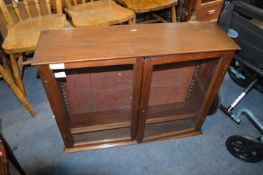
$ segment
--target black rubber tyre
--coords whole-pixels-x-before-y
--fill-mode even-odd
[[[226,147],[229,152],[235,157],[244,161],[251,163],[255,163],[260,161],[263,160],[263,147],[261,142],[254,138],[248,136],[240,135],[232,135],[234,136],[230,136],[226,141]]]
[[[208,115],[212,115],[216,113],[219,108],[221,100],[219,95],[217,94],[209,110]]]

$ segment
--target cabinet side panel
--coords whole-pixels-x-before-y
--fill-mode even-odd
[[[53,73],[50,69],[48,65],[44,65],[42,66],[38,66],[38,71],[46,93],[51,107],[53,112],[55,116],[55,118],[61,134],[66,148],[70,148],[73,147],[73,139],[70,130],[70,126],[68,118],[68,114],[65,106],[64,106],[62,97]]]
[[[194,108],[197,110],[200,109],[201,106],[205,97],[205,95],[214,76],[219,59],[210,59],[199,63],[197,66],[196,66],[194,75],[192,81],[191,85],[191,89],[189,89],[188,96],[189,104]]]

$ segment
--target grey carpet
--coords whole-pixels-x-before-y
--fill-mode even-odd
[[[8,88],[4,81],[0,81],[0,117],[2,120],[2,132],[10,144],[19,161],[25,170],[30,175],[125,175],[135,175],[140,174],[158,175],[162,174],[169,175],[210,175],[214,174],[227,175],[249,175],[263,175],[263,161],[255,164],[246,163],[231,156],[225,148],[225,141],[230,135],[237,134],[249,134],[257,137],[259,133],[253,128],[249,122],[245,120],[239,125],[235,124],[220,111],[206,119],[202,129],[203,135],[166,141],[113,148],[67,154],[63,154],[63,143],[45,95],[40,80],[36,78],[36,70],[31,67],[26,69],[24,79],[26,90],[30,101],[38,114],[36,118],[31,118],[28,114],[23,111],[23,108],[16,98]],[[240,108],[245,107],[250,109],[263,120],[263,95],[256,90],[252,90],[245,100],[240,104]],[[226,76],[220,91],[221,99],[224,104],[228,104],[240,93],[241,89]],[[15,173],[13,169],[11,173]]]

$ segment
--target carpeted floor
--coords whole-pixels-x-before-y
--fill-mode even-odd
[[[57,127],[40,81],[36,76],[36,70],[31,67],[26,69],[24,79],[26,90],[30,101],[38,114],[36,118],[31,118],[28,114],[23,111],[23,108],[7,86],[4,81],[0,81],[0,117],[2,121],[2,132],[11,146],[19,161],[25,170],[30,175],[140,175],[144,174],[151,175],[210,175],[214,174],[227,175],[263,175],[263,161],[255,164],[246,163],[231,156],[225,148],[225,141],[230,135],[237,134],[249,134],[253,136],[258,136],[256,129],[246,120],[239,125],[235,124],[223,114],[220,110],[214,115],[207,118],[203,126],[203,135],[166,141],[121,147],[67,154],[63,154],[63,144]],[[240,108],[245,107],[251,110],[263,120],[263,95],[256,90],[252,90],[245,100],[240,104]],[[226,76],[220,91],[222,103],[227,105],[240,93],[241,89]],[[13,169],[12,174],[16,174]]]

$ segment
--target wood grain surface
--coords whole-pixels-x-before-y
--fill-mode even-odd
[[[115,0],[119,3],[132,10],[137,13],[143,13],[147,12],[160,10],[163,9],[168,8],[177,4],[177,0],[143,0],[145,1],[139,0]]]
[[[117,59],[133,57],[142,57],[175,54],[202,52],[224,51],[229,50],[235,50],[239,49],[238,45],[223,32],[217,25],[204,22],[205,23],[189,23],[149,24],[132,25],[99,27],[87,27],[72,29],[47,30],[42,32],[36,49],[33,61],[33,65],[38,65],[54,63],[64,63],[104,59]]]

